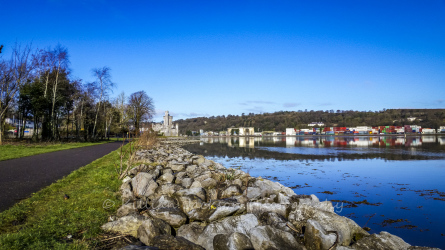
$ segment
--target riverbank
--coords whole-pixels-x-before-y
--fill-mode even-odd
[[[415,249],[400,238],[385,232],[370,235],[352,220],[335,213],[335,208],[330,201],[320,202],[316,195],[296,195],[293,190],[278,183],[258,177],[254,177],[238,169],[228,169],[199,155],[195,155],[174,144],[161,144],[151,150],[140,150],[136,152],[136,160],[144,163],[132,169],[120,188],[123,204],[109,223],[102,226],[105,231],[132,236],[140,240],[143,244],[160,248],[225,249],[239,249],[246,248],[265,249],[269,248],[286,249],[369,249]],[[123,249],[132,249],[129,246]]]

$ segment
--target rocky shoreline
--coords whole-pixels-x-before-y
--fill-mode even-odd
[[[255,178],[240,170],[226,168],[220,164],[206,159],[199,155],[194,155],[177,145],[181,140],[164,140],[151,150],[138,150],[134,159],[141,164],[130,170],[120,189],[123,205],[119,208],[115,217],[110,218],[110,222],[103,225],[102,229],[109,232],[132,236],[140,240],[140,245],[129,245],[120,249],[303,249],[435,249],[431,248],[411,246],[400,238],[386,232],[371,235],[350,219],[336,214],[330,201],[321,201],[314,195],[297,195],[293,190],[278,183],[259,177]]]

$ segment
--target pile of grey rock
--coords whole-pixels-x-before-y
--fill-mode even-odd
[[[195,155],[175,145],[161,144],[154,149],[136,151],[136,160],[142,164],[130,170],[120,189],[123,205],[118,209],[115,217],[101,227],[104,231],[137,237],[145,246],[127,246],[122,249],[284,249],[428,249],[411,246],[400,238],[386,232],[370,235],[352,220],[336,214],[330,201],[321,201],[314,195],[296,195],[293,190],[278,183],[259,177],[255,178],[240,170],[234,169],[227,169],[220,164],[206,159],[202,156]]]

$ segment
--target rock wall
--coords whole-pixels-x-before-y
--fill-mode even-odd
[[[102,226],[102,230],[134,236],[147,246],[127,246],[123,249],[259,249],[421,249],[411,246],[400,238],[386,232],[370,235],[352,220],[336,214],[330,201],[320,202],[315,195],[296,195],[293,190],[278,183],[259,177],[255,178],[240,170],[234,169],[227,169],[220,164],[206,159],[202,156],[192,154],[176,145],[161,144],[152,150],[140,150],[136,152],[137,160],[144,163],[132,169],[124,180],[120,190],[123,204],[118,210],[115,218]]]

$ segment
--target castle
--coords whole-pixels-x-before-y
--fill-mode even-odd
[[[165,114],[163,118],[163,122],[161,123],[153,123],[152,125],[152,129],[157,132],[159,133],[163,133],[166,136],[177,136],[179,135],[179,131],[178,124],[173,124],[172,121],[173,117],[169,115],[169,111],[165,111]]]

